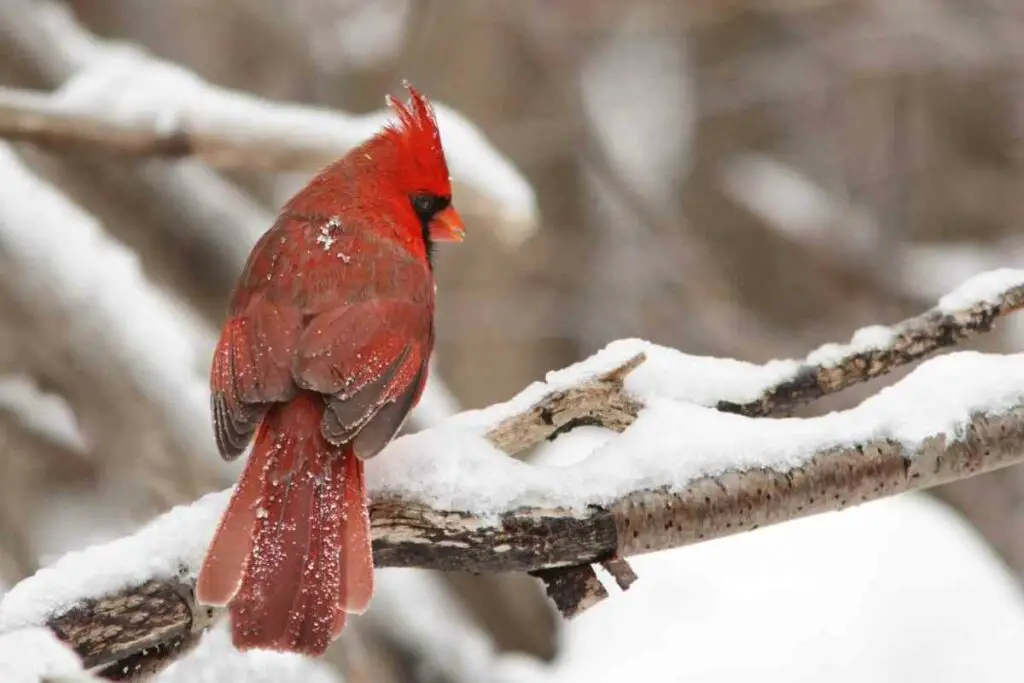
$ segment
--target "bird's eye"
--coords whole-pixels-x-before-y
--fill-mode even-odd
[[[433,198],[428,195],[418,195],[413,198],[413,202],[416,212],[421,215],[430,213],[434,204]]]
[[[436,214],[446,208],[450,200],[446,198],[428,194],[419,194],[411,196],[411,202],[415,211],[421,220],[428,221]]]

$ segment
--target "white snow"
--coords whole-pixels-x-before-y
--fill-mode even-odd
[[[174,112],[174,123],[184,129],[243,139],[277,139],[340,156],[376,132],[393,116],[387,108],[361,116],[322,108],[281,103],[214,86],[184,68],[152,57],[140,51],[119,47],[106,53],[102,59],[94,59],[62,86],[57,96],[69,111],[89,113],[123,123],[152,127]],[[493,202],[500,221],[501,237],[514,245],[529,236],[538,226],[538,209],[532,188],[511,162],[497,151],[474,124],[451,107],[433,101],[453,182],[469,187]]]
[[[939,310],[949,313],[970,307],[976,303],[993,303],[998,300],[1003,293],[1012,288],[1024,286],[1024,269],[1003,268],[979,274],[968,280],[955,290],[941,298],[938,305]]]
[[[0,634],[0,681],[7,683],[40,683],[40,681],[59,681],[63,683],[91,680],[84,672],[79,659],[72,650],[59,641],[52,632],[44,628],[28,628],[8,633]]]
[[[925,496],[911,494],[692,546],[630,559],[640,578],[627,592],[614,596],[564,625],[561,656],[550,666],[518,656],[501,656],[490,681],[506,683],[599,683],[625,681],[712,683],[826,681],[830,683],[1011,681],[1019,678],[1024,627],[1024,604],[1018,584],[974,529],[941,504]]]
[[[629,391],[638,395],[652,395],[710,406],[721,400],[743,402],[755,400],[766,388],[793,377],[800,367],[800,363],[792,360],[772,361],[762,366],[737,360],[688,355],[673,349],[638,339],[615,340],[589,358],[562,369],[548,372],[543,382],[534,382],[508,401],[496,404],[483,409],[466,411],[454,417],[450,424],[482,433],[502,420],[525,410],[549,393],[576,385],[592,377],[612,370],[639,353],[645,353],[648,359],[627,376],[626,385]]]
[[[62,397],[42,392],[31,378],[23,375],[0,376],[0,406],[16,415],[24,425],[72,450],[81,452],[85,450],[86,444],[73,411]]]
[[[125,586],[140,583],[150,578],[171,578],[177,576],[181,567],[194,572],[200,564],[217,523],[230,494],[229,490],[210,494],[189,505],[176,507],[133,534],[105,544],[66,554],[51,566],[40,569],[36,574],[14,586],[0,601],[0,632],[43,623],[48,615],[62,612],[80,600],[82,596],[97,596],[114,592]]]
[[[34,175],[6,145],[0,145],[0,247],[5,261],[35,272],[35,277],[17,279],[23,290],[17,294],[36,305],[54,306],[64,312],[87,308],[91,314],[66,316],[71,323],[67,331],[71,349],[87,363],[99,363],[111,356],[138,373],[132,378],[139,392],[165,408],[166,419],[176,422],[174,433],[191,440],[186,446],[191,452],[213,454],[208,402],[209,396],[205,374],[214,343],[212,333],[189,309],[147,279],[134,252],[111,238],[97,221],[52,186]]]
[[[954,439],[976,411],[996,413],[1024,404],[1024,354],[1002,356],[963,352],[930,360],[895,385],[850,410],[808,419],[749,418],[717,411],[687,398],[686,366],[694,367],[696,395],[705,398],[701,380],[714,375],[713,369],[721,360],[690,357],[662,348],[625,381],[627,388],[647,406],[628,430],[578,464],[553,471],[508,458],[483,438],[487,426],[472,413],[458,416],[436,428],[396,440],[381,457],[367,463],[369,487],[378,494],[387,492],[442,508],[488,513],[529,505],[580,505],[607,503],[632,490],[665,486],[681,488],[694,479],[728,470],[764,467],[785,470],[803,465],[816,451],[881,438],[898,440],[911,452],[926,438],[940,433]],[[749,378],[737,372],[735,385],[722,381],[723,394],[750,388]],[[658,348],[637,342],[620,345],[619,352],[644,349],[651,352]],[[609,359],[598,354],[596,365],[603,370]],[[531,386],[529,397],[546,393]],[[576,376],[583,370],[578,365],[567,373]]]
[[[832,343],[823,345],[808,355],[805,362],[812,365],[819,365],[823,367],[835,367],[851,356],[884,348],[891,346],[897,335],[896,331],[892,327],[873,325],[857,330],[848,344],[838,344]]]
[[[256,683],[338,683],[339,679],[325,662],[295,654],[261,650],[241,652],[233,647],[225,622],[205,633],[195,650],[186,657],[173,663],[153,680],[157,683],[228,683],[235,682]]]
[[[686,398],[687,370],[693,369],[695,395],[706,399],[708,388],[699,385],[713,376],[716,368],[733,366],[720,360],[697,358],[637,341],[619,343],[592,360],[551,375],[555,387],[606,369],[643,348],[650,359],[627,380],[627,387],[648,406],[625,434],[609,439],[576,464],[562,466],[534,465],[506,457],[482,436],[506,408],[465,413],[419,433],[402,437],[366,465],[370,495],[390,493],[445,509],[466,510],[485,515],[526,505],[579,507],[609,502],[633,490],[666,486],[682,488],[693,479],[729,470],[762,467],[785,470],[802,465],[815,451],[878,438],[896,439],[911,451],[925,439],[941,433],[954,440],[975,411],[997,413],[1024,404],[1024,354],[1002,356],[963,352],[931,359],[895,385],[850,410],[808,419],[749,418],[720,412]],[[229,494],[222,491],[169,512],[134,535],[67,556],[14,587],[0,605],[0,630],[40,623],[47,614],[65,609],[83,595],[99,595],[150,577],[173,577],[180,567],[195,572]],[[723,392],[749,391],[753,381],[737,369],[721,374]],[[536,384],[523,393],[531,400],[546,392]],[[763,379],[756,366],[748,366],[753,376]],[[520,396],[509,403],[523,403]]]

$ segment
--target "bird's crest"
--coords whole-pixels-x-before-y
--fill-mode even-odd
[[[408,103],[404,104],[390,95],[386,95],[386,101],[398,117],[399,121],[386,126],[399,135],[421,138],[425,141],[430,141],[440,149],[440,136],[433,107],[427,99],[407,81],[403,81],[403,86],[409,91],[410,99]]]
[[[393,121],[387,124],[383,133],[383,137],[391,140],[404,152],[402,161],[416,169],[420,180],[428,185],[421,189],[434,191],[441,195],[450,193],[448,171],[434,110],[428,99],[406,81],[402,83],[408,91],[411,99],[406,103],[402,103],[390,95],[386,95],[386,101],[397,117],[397,121]]]

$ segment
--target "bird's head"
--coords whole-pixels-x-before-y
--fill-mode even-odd
[[[374,154],[379,154],[385,177],[402,198],[419,223],[428,248],[435,242],[462,242],[465,231],[461,218],[452,205],[451,181],[433,108],[427,99],[413,87],[405,83],[411,97],[407,103],[400,102],[389,95],[386,100],[398,119],[391,122],[370,142],[368,154],[373,162]]]

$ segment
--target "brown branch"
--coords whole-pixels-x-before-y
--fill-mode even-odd
[[[315,172],[330,164],[350,150],[360,140],[340,140],[336,134],[312,138],[294,134],[270,122],[253,121],[247,128],[241,118],[196,124],[194,120],[181,120],[167,126],[153,119],[135,121],[70,109],[45,93],[0,87],[0,139],[29,143],[52,152],[88,151],[142,158],[187,159],[198,161],[218,170],[289,172]],[[496,199],[487,195],[472,179],[455,178],[460,205],[464,213],[482,215],[500,223],[507,212]],[[319,115],[325,123],[337,123],[326,110],[287,105],[276,105],[297,115]],[[522,216],[515,220],[532,220]]]
[[[880,439],[820,452],[801,467],[787,470],[761,469],[728,472],[716,477],[702,477],[677,492],[664,489],[635,491],[607,505],[584,508],[521,508],[510,510],[491,521],[463,511],[441,510],[399,500],[383,500],[372,505],[375,565],[477,571],[534,571],[585,566],[616,556],[624,557],[717,538],[775,523],[937,485],[1024,461],[1024,403],[998,415],[975,415],[958,441],[945,434],[936,435],[911,452],[895,441]],[[179,591],[174,581],[153,579],[143,584],[127,587],[115,595],[83,601],[67,612],[50,618],[46,624],[93,664],[112,665],[151,647],[174,642],[203,626],[208,615],[194,608],[191,590]],[[600,591],[590,583],[588,571],[547,572],[556,598],[567,597],[562,608],[583,610]]]
[[[320,141],[300,141],[283,139],[279,136],[258,135],[251,131],[232,136],[201,130],[183,123],[161,128],[148,123],[130,123],[106,117],[71,111],[46,94],[0,87],[0,137],[12,141],[28,142],[51,151],[87,150],[141,157],[152,157],[174,159],[193,158],[216,168],[287,172],[292,171],[315,171],[332,162],[340,155],[337,149],[325,148]]]
[[[865,351],[849,350],[838,363],[826,365],[804,362],[794,378],[766,390],[757,400],[748,403],[718,402],[717,409],[753,417],[787,415],[797,406],[884,375],[899,367],[921,360],[944,348],[951,347],[965,340],[991,330],[996,319],[1024,308],[1024,284],[1005,291],[997,301],[978,303],[968,308],[956,311],[946,311],[937,307],[893,326],[894,339],[884,347]]]
[[[488,432],[487,437],[496,447],[511,455],[515,455],[559,434],[579,426],[596,423],[618,432],[624,431],[635,419],[641,407],[640,403],[623,391],[623,383],[626,376],[647,358],[641,352],[613,369],[573,387],[551,393],[527,411],[507,419]]]
[[[627,590],[638,578],[635,572],[629,564],[622,557],[615,557],[610,559],[602,561],[601,565],[615,579],[616,583],[621,590]]]
[[[130,595],[120,594],[87,600],[49,621],[48,625],[63,641],[74,644],[86,667],[106,665],[131,657],[146,656],[147,651],[172,642],[182,642],[191,633],[200,632],[215,619],[215,609],[198,606],[193,599],[191,586],[171,581],[151,580],[139,586]]]
[[[716,538],[767,525],[914,490],[924,489],[1024,461],[1024,400],[997,413],[977,413],[954,433],[938,433],[911,449],[892,439],[875,439],[811,453],[802,466],[735,470],[693,480],[682,489],[658,488],[633,491],[605,505],[509,508],[500,514],[481,517],[469,511],[440,509],[394,497],[377,499],[372,506],[375,565],[480,572],[539,572],[563,611],[575,614],[602,597],[590,565],[604,562],[621,585],[629,585],[632,573],[620,558]],[[155,646],[171,644],[204,627],[211,615],[195,605],[190,586],[195,567],[186,567],[171,581],[156,577],[108,596],[83,597],[71,610],[48,617],[47,624],[92,664],[111,666]],[[595,424],[621,431],[641,406],[621,389],[624,377],[643,360],[638,355],[605,374],[553,393],[519,415],[498,425],[488,436],[509,452],[522,450],[577,424]],[[1008,290],[998,302],[940,315],[930,313],[899,326],[924,340],[956,339],[990,328],[992,319],[1020,306],[1021,287]],[[893,368],[940,346],[933,340],[902,353],[883,355]],[[117,561],[117,552],[105,557],[101,546],[89,563],[94,566]],[[902,345],[909,333],[895,335],[893,344]],[[785,395],[777,388],[769,388],[764,395]],[[854,365],[864,362],[852,353],[847,361]],[[929,324],[943,334],[924,334]],[[829,391],[847,385],[834,382]]]
[[[864,351],[850,348],[838,362],[826,365],[803,361],[793,378],[764,390],[757,400],[745,403],[718,401],[718,410],[754,417],[784,416],[797,406],[886,374],[981,333],[990,331],[996,319],[1024,307],[1024,289],[1023,285],[1005,291],[996,301],[979,303],[963,310],[947,311],[937,307],[892,327],[892,339],[886,347]],[[621,433],[635,420],[641,405],[622,390],[622,378],[644,359],[641,354],[619,368],[582,386],[552,394],[524,414],[508,419],[487,435],[491,440],[508,452],[518,452],[579,425],[597,422]],[[557,596],[551,594],[552,583],[545,579],[546,588],[564,616],[574,616],[582,611],[582,606],[569,604],[568,597],[574,595],[595,604],[608,594],[561,593]],[[579,574],[570,579],[562,577],[557,585],[584,585],[592,572],[589,565],[560,571],[560,575],[576,570]]]
[[[541,579],[549,596],[560,612],[566,618],[572,618],[607,598],[609,593],[601,583],[590,564],[567,567],[560,567],[532,572],[536,576]]]
[[[839,361],[824,365],[803,360],[793,377],[763,389],[760,398],[743,403],[721,400],[714,406],[721,411],[755,417],[784,416],[795,407],[884,375],[979,334],[990,331],[998,318],[1024,308],[1024,284],[1006,290],[995,301],[978,303],[962,310],[946,311],[937,307],[892,326],[893,337],[888,345],[867,351],[850,348]],[[644,361],[642,353],[612,371],[576,387],[550,394],[525,413],[507,419],[488,433],[488,438],[507,453],[518,453],[575,427],[597,422],[618,432],[624,431],[635,419],[642,405],[622,390],[624,376]]]
[[[574,387],[554,392],[525,413],[514,416],[502,422],[487,434],[487,438],[497,447],[510,455],[514,455],[534,446],[544,440],[556,438],[558,434],[586,424],[597,424],[618,432],[624,431],[636,418],[642,405],[623,390],[624,378],[645,360],[645,355],[640,353],[615,368]],[[534,575],[540,578],[549,596],[564,617],[571,618],[609,597],[590,564],[580,566],[536,571]],[[624,559],[620,563],[633,573]]]

